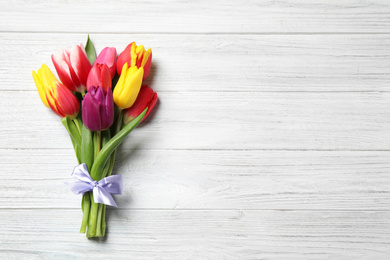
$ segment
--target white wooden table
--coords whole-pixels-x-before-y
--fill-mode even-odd
[[[0,259],[150,259],[390,259],[390,2],[386,0],[253,1],[121,1],[116,3],[100,1],[0,1],[0,120],[1,124],[0,147]],[[72,194],[63,183],[70,180],[70,172],[77,163],[67,134],[57,117],[41,103],[30,72],[45,63],[53,69],[49,56],[65,47],[85,42],[89,32],[98,52],[105,46],[115,46],[120,53],[131,40],[153,49],[153,64],[148,83],[158,93],[160,101],[149,121],[131,134],[119,149],[115,172],[124,176],[124,194],[115,198],[121,208],[108,211],[108,235],[104,241],[90,240],[78,232],[81,219],[80,197]]]

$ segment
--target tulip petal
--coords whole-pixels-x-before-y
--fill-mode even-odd
[[[139,91],[141,87],[143,75],[143,68],[139,68],[136,72],[129,76],[128,77],[127,83],[122,92],[120,95],[120,102],[121,104],[117,106],[120,107],[124,109],[131,107],[134,103],[138,95]]]
[[[117,105],[118,99],[119,101],[120,94],[122,91],[124,87],[124,84],[128,69],[128,65],[126,62],[123,66],[122,72],[123,72],[120,77],[114,89],[113,94],[114,101]]]
[[[95,62],[95,64],[99,63],[102,64],[106,64],[108,67],[110,71],[111,78],[114,78],[116,69],[116,58],[117,60],[116,49],[113,47],[105,47],[100,53]]]
[[[76,86],[75,85],[71,77],[70,67],[69,60],[69,56],[66,55],[66,51],[61,51],[60,53],[54,54],[51,57],[53,64],[62,83],[72,91],[75,91]]]
[[[106,97],[104,101],[103,110],[105,110],[101,112],[102,118],[102,129],[106,129],[110,127],[113,124],[115,111],[114,109],[114,105],[112,91],[110,88],[106,90],[108,91],[107,92]]]
[[[78,78],[81,85],[86,86],[86,85],[88,74],[91,68],[91,65],[88,59],[84,50],[82,50],[80,46],[77,45],[71,49],[70,56],[71,67],[74,71]]]
[[[54,92],[56,91],[54,87],[53,89],[49,90],[46,91],[46,97],[49,105],[53,112],[54,112],[61,117],[64,117],[67,116],[60,111],[59,111],[56,103],[55,96],[57,96]]]
[[[156,104],[158,100],[158,96],[157,93],[154,93],[151,100],[150,101],[147,107],[148,107],[148,110],[141,122],[147,118],[152,111]]]
[[[106,64],[95,63],[89,73],[86,86],[87,86],[87,91],[89,91],[92,86],[97,87],[102,87],[106,92],[107,88],[111,88],[112,83],[110,70]]]
[[[137,50],[137,46],[135,42],[133,42],[132,46],[131,44],[130,53],[130,67],[136,66],[137,58],[137,53],[136,48]]]
[[[143,80],[144,80],[149,76],[150,68],[151,70],[152,53],[151,49],[147,49],[149,50],[146,52],[145,52],[143,60],[141,65],[144,69],[144,71]],[[148,111],[150,111],[149,109]]]
[[[80,108],[80,104],[79,101],[73,93],[63,85],[59,83],[58,82],[56,90],[57,98],[56,96],[57,104],[57,108],[64,114],[70,118],[73,119],[77,117]]]
[[[49,107],[49,105],[47,101],[45,93],[45,89],[38,75],[35,71],[32,72],[33,78],[35,83],[41,100],[45,106]]]
[[[144,121],[153,109],[157,101],[157,95],[151,88],[144,84],[141,88],[137,98],[135,102],[130,108],[126,109],[124,114],[124,118],[123,120],[125,124],[127,124],[139,115],[144,109],[148,107],[148,110],[143,119]]]
[[[101,103],[96,100],[90,91],[85,96],[83,101],[82,102],[82,117],[84,125],[90,130],[93,131],[100,131],[101,129],[101,122],[100,109]]]
[[[116,66],[117,72],[120,76],[123,69],[123,67],[125,63],[129,63],[130,66],[131,55],[131,51],[130,50],[134,42],[132,42],[126,47],[124,51],[122,51],[118,57],[116,64]]]
[[[58,81],[57,80],[54,75],[50,70],[47,65],[43,64],[41,68],[38,72],[39,73],[43,84],[47,86],[54,86],[53,83],[54,82]]]
[[[111,73],[109,68],[106,64],[102,64],[101,67],[101,80],[103,89],[106,91],[109,89],[107,88],[111,89],[112,85],[112,80]],[[115,71],[114,72],[115,74]]]

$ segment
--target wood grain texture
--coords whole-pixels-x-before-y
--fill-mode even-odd
[[[390,189],[389,184],[390,152],[310,151],[270,151],[214,150],[210,151],[188,150],[136,150],[119,150],[114,173],[124,175],[124,192],[122,196],[116,196],[116,200],[120,208],[149,209],[262,209],[343,210],[388,210],[390,206]],[[78,209],[80,204],[80,196],[73,195],[63,182],[73,182],[70,172],[77,163],[72,150],[49,150],[45,149],[11,150],[0,150],[0,157],[4,159],[0,164],[3,174],[4,183],[0,192],[0,208],[69,208]],[[23,164],[19,164],[22,157]]]
[[[0,31],[57,32],[89,32],[142,33],[283,33],[308,32],[336,32],[340,33],[365,32],[388,33],[390,26],[389,16],[390,12],[389,2],[385,0],[358,1],[354,0],[333,1],[323,0],[313,2],[309,0],[289,1],[285,0],[279,1],[270,0],[262,1],[253,0],[233,1],[225,1],[221,0],[213,1],[202,0],[193,2],[176,0],[162,1],[118,1],[114,4],[108,4],[104,1],[79,1],[77,5],[70,1],[18,1],[1,2],[2,12],[0,23]]]
[[[297,1],[282,0],[204,1],[115,1],[27,1],[17,0],[0,3],[0,200],[0,259],[258,259],[390,259],[390,72],[390,4],[387,0]],[[108,210],[108,236],[104,241],[88,240],[78,232],[81,219],[80,197],[72,194],[65,185],[76,162],[69,138],[58,117],[41,104],[30,73],[46,62],[52,69],[50,55],[66,47],[85,42],[88,32],[99,51],[106,46],[115,46],[119,53],[133,40],[153,49],[153,66],[147,83],[159,94],[159,102],[151,117],[130,135],[119,149],[115,172],[124,176],[124,195],[114,197],[121,208]]]
[[[159,34],[155,35],[133,34],[128,35],[92,34],[91,37],[99,52],[107,45],[116,47],[120,53],[130,41],[135,41],[153,49],[153,61],[151,73],[147,81],[157,92],[188,91],[205,92],[220,91],[227,92],[248,91],[252,92],[281,91],[339,92],[344,91],[390,91],[390,74],[388,73],[390,65],[390,35],[220,35],[169,35]],[[49,38],[47,34],[4,33],[0,35],[0,52],[1,58],[8,61],[0,64],[0,73],[2,80],[0,90],[36,90],[31,75],[31,70],[37,70],[43,62],[55,71],[50,58],[51,54],[74,44],[85,43],[86,34],[50,34]]]
[[[19,258],[40,259],[44,258],[69,259],[80,259],[92,257],[98,259],[116,258],[125,259],[131,258],[198,259],[293,259],[366,258],[385,259],[390,253],[390,230],[389,221],[390,215],[389,211],[369,212],[341,211],[331,212],[305,211],[265,211],[225,210],[219,211],[187,210],[181,211],[173,210],[116,210],[108,212],[108,233],[106,241],[87,240],[83,234],[77,234],[81,212],[74,210],[58,210],[43,209],[39,210],[0,210],[0,218],[6,220],[0,228],[0,258]]]
[[[160,92],[157,110],[152,115],[149,122],[132,132],[131,137],[125,140],[124,146],[131,149],[135,147],[142,149],[278,149],[359,150],[390,150],[390,138],[388,134],[390,127],[390,93],[361,93],[357,92],[345,93],[280,92],[274,93],[242,92]],[[71,143],[58,117],[42,104],[36,91],[2,91],[0,98],[0,111],[4,111],[13,106],[18,108],[6,113],[0,113],[0,121],[8,123],[1,125],[2,148],[71,148]]]

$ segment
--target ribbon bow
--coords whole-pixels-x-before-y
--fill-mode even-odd
[[[89,191],[93,191],[93,196],[95,203],[100,203],[116,207],[118,207],[113,198],[110,194],[121,194],[123,186],[122,175],[115,175],[109,176],[104,178],[98,182],[93,180],[90,175],[86,165],[87,164],[83,163],[75,167],[71,175],[74,178],[78,180],[78,181],[71,183],[66,183],[73,193],[78,194],[84,194]]]

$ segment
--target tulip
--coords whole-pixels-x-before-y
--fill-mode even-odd
[[[143,68],[138,68],[135,66],[128,68],[128,64],[125,63],[122,70],[122,73],[114,89],[113,94],[113,99],[117,106],[121,109],[127,109],[133,105],[137,97],[141,87],[143,75]]]
[[[143,67],[144,71],[143,80],[145,80],[148,76],[150,71],[151,65],[152,56],[152,52],[150,48],[146,51],[145,50],[144,46],[141,45],[137,47],[136,43],[132,41],[119,56],[117,62],[117,72],[120,76],[121,75],[122,69],[125,63],[128,63],[129,68],[130,67],[136,66],[139,68]]]
[[[116,62],[117,56],[116,49],[113,47],[105,47],[100,53],[95,61],[94,65],[99,63],[102,64],[106,64],[110,70],[111,78],[114,78],[116,70]]]
[[[58,81],[48,67],[44,63],[37,73],[34,70],[32,73],[34,80],[38,90],[39,95],[44,105],[51,108],[56,114],[62,117],[68,116],[69,118],[74,119],[77,117],[80,107],[80,102],[71,91]]]
[[[89,61],[85,52],[84,47],[77,45],[69,49],[64,50],[57,54],[51,56],[54,65],[60,79],[64,85],[72,91],[78,92],[82,93],[86,91],[86,85],[88,74],[91,68],[91,65]]]
[[[156,93],[149,87],[147,85],[143,85],[141,88],[137,98],[134,104],[129,108],[125,110],[123,121],[124,119],[124,124],[127,124],[139,115],[144,111],[144,109],[148,107],[147,113],[146,113],[141,122],[146,119],[154,107],[157,102],[158,97]]]
[[[114,104],[113,100],[112,91],[109,87],[106,92],[102,87],[98,87],[92,86],[85,96],[82,102],[82,117],[85,127],[92,131],[101,131],[107,129],[112,125],[114,118]]]
[[[108,87],[109,88],[111,89],[112,84],[112,80],[109,68],[106,64],[95,63],[89,73],[86,86],[87,86],[87,91],[89,91],[92,86],[97,87],[101,87],[107,92]]]

